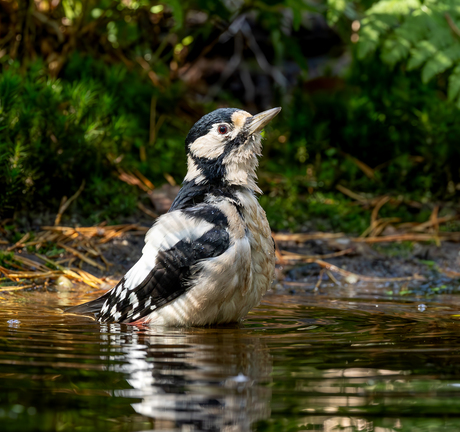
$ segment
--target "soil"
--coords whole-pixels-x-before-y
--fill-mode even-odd
[[[355,243],[349,238],[311,240],[301,243],[294,241],[277,241],[278,250],[309,256],[320,256],[352,249],[347,255],[321,259],[344,270],[357,275],[380,278],[413,278],[406,281],[393,281],[389,280],[373,281],[372,291],[378,293],[413,293],[423,295],[441,292],[445,294],[460,291],[460,243],[443,241],[440,246],[426,242],[411,242],[381,243],[370,245],[363,243]],[[277,263],[273,291],[291,294],[302,292],[320,293],[324,290],[329,290],[353,286],[357,293],[363,287],[369,287],[369,283],[353,280],[339,273],[324,269],[316,263],[294,262]],[[99,246],[106,260],[112,264],[106,272],[80,261],[81,268],[98,277],[109,276],[111,280],[121,278],[125,272],[129,270],[141,256],[144,243],[144,232],[126,232],[124,235]],[[128,224],[136,223],[147,228],[152,225],[151,218],[138,216],[123,221]],[[26,224],[25,230],[37,228],[45,222],[52,222],[39,220],[36,224]],[[34,259],[33,254],[18,250],[24,256]],[[0,249],[6,249],[8,245],[0,245]],[[69,221],[64,225],[71,226]],[[67,255],[61,254],[60,259]]]
[[[306,255],[319,255],[331,253],[347,248],[353,248],[353,252],[343,256],[325,259],[329,263],[354,274],[383,279],[372,283],[373,292],[384,294],[434,294],[440,291],[445,294],[460,291],[460,243],[444,242],[439,246],[432,244],[412,242],[381,244],[371,246],[363,243],[354,243],[346,238],[339,241],[312,240],[299,245],[293,242],[285,242],[278,245],[284,250]],[[278,269],[277,274],[279,281],[276,285],[277,289],[287,289],[293,294],[300,290],[317,292],[332,285],[339,287],[350,285],[344,276],[333,272],[321,271],[322,267],[315,263],[300,264]],[[357,281],[356,288],[369,286],[368,282]],[[392,278],[405,278],[414,277],[406,281],[391,281]]]
[[[354,274],[371,277],[383,278],[416,277],[408,282],[395,281],[383,281],[372,285],[386,293],[390,284],[395,292],[410,291],[420,293],[429,293],[434,289],[441,288],[445,294],[460,290],[460,243],[442,242],[441,246],[424,243],[397,243],[374,245],[354,243],[345,238],[337,240],[313,240],[302,243],[292,242],[278,242],[279,249],[308,256],[325,255],[353,247],[353,252],[343,256],[323,259],[327,262]],[[351,285],[343,275],[332,272],[322,272],[322,267],[315,263],[299,263],[277,264],[273,288],[277,291],[283,291],[294,294],[300,291],[317,292],[320,274],[321,278],[320,291],[322,287]],[[110,269],[110,276],[115,278],[120,277],[134,265],[141,255],[144,242],[144,235],[134,235],[128,232],[122,237],[100,246],[107,260],[114,264]],[[99,277],[108,275],[84,263],[84,269]],[[369,284],[357,281],[357,287]]]

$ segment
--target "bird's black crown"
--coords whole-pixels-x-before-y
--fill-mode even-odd
[[[232,120],[232,114],[238,111],[243,111],[236,108],[220,108],[205,115],[199,120],[198,120],[190,130],[186,138],[185,143],[187,152],[189,151],[189,147],[194,141],[200,137],[205,135],[211,130],[212,126],[218,123],[227,123],[231,124]]]

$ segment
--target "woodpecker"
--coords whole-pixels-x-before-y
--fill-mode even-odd
[[[275,263],[274,243],[266,216],[256,197],[261,191],[257,185],[256,169],[261,151],[261,131],[282,109],[274,108],[253,116],[241,109],[221,108],[203,116],[190,130],[185,141],[188,169],[181,188],[168,213],[159,217],[146,235],[143,255],[114,288],[95,300],[69,309],[71,313],[94,314],[101,323],[111,322],[173,326],[203,326],[241,321],[252,308],[258,304],[272,282]]]

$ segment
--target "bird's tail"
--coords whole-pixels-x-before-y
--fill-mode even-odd
[[[92,301],[87,302],[77,306],[71,307],[65,310],[66,313],[80,314],[85,315],[93,315],[97,317],[100,313],[102,308],[105,301],[109,296],[110,290],[108,292]]]

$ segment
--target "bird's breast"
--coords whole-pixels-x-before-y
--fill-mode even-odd
[[[261,297],[269,288],[273,279],[275,264],[275,257],[274,244],[271,235],[271,231],[264,211],[253,194],[248,192],[241,192],[238,197],[242,205],[242,216],[246,229],[247,236],[251,247],[251,262],[252,286],[247,288],[257,293]]]

